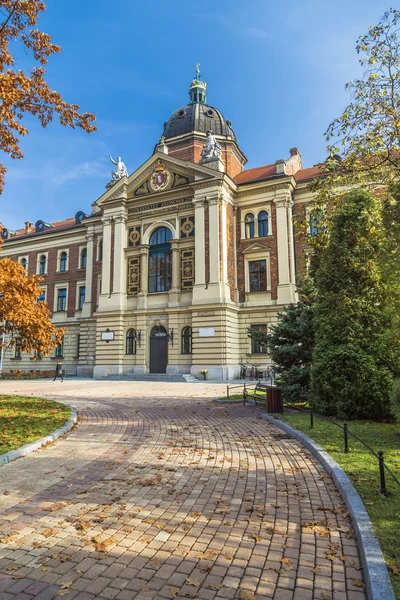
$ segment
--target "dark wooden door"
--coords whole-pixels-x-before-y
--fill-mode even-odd
[[[168,362],[168,345],[167,332],[165,328],[161,326],[154,326],[150,335],[150,373],[166,373],[166,369]]]

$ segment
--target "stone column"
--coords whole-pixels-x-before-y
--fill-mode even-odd
[[[87,234],[86,238],[87,242],[87,256],[86,267],[85,290],[85,301],[82,308],[82,317],[84,318],[91,317],[92,313],[92,295],[93,273],[94,244],[94,231],[92,226],[91,229]]]
[[[107,298],[110,294],[110,285],[111,263],[111,226],[112,218],[108,216],[104,216],[102,220],[103,224],[103,254],[102,263],[101,286],[101,296],[106,296]]]
[[[291,201],[290,190],[283,190],[277,190],[274,202],[276,207],[276,226],[278,254],[278,304],[288,304],[294,301],[295,290],[294,283],[291,283],[289,257],[289,238],[288,229],[292,224],[289,220],[289,209]]]

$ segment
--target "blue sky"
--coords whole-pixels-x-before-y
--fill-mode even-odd
[[[197,62],[201,62],[201,72],[208,85],[208,103],[218,108],[232,123],[240,145],[248,159],[247,169],[289,157],[289,147],[298,146],[306,168],[326,157],[323,133],[332,119],[340,115],[348,100],[343,84],[360,75],[354,41],[391,6],[379,0],[336,0],[330,3],[313,0],[204,0],[200,3],[186,0],[144,2],[140,0],[47,0],[47,10],[41,18],[39,26],[62,46],[62,53],[51,57],[47,70],[47,79],[51,87],[62,93],[64,100],[78,104],[83,110],[96,113],[98,131],[90,135],[80,131],[67,129],[55,122],[45,129],[34,119],[26,119],[30,132],[21,143],[25,158],[18,161],[1,156],[8,169],[5,189],[0,201],[0,221],[9,228],[20,228],[26,220],[56,221],[72,216],[79,210],[90,213],[90,206],[103,192],[112,168],[108,155],[122,156],[130,174],[149,157],[162,132],[163,124],[174,111],[187,103],[189,87]],[[29,60],[23,51],[17,51],[18,68],[29,69]]]

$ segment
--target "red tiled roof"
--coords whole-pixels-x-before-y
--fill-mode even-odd
[[[234,177],[234,182],[238,185],[257,182],[269,179],[276,176],[276,164],[272,164],[246,170]],[[299,182],[314,178],[320,174],[320,166],[316,164],[315,166],[298,171],[294,176],[295,180]]]
[[[320,174],[320,165],[313,165],[315,166],[298,171],[294,176],[295,180],[298,182],[304,181],[310,179],[312,179],[316,177]]]
[[[52,223],[51,222],[51,227],[45,229],[40,232],[36,232],[34,229],[25,233],[25,228],[16,230],[16,235],[10,236],[8,239],[8,241],[31,235],[47,233],[68,229],[72,226],[76,225],[75,217],[61,221]]]
[[[276,175],[276,166],[274,163],[269,165],[263,166],[243,171],[243,172],[236,176],[234,178],[235,183],[239,185],[247,183],[261,181],[272,177]]]

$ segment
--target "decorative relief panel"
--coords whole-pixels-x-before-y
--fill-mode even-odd
[[[134,191],[134,196],[140,196],[150,194],[150,191],[148,185],[148,181],[145,181],[141,186]]]
[[[132,226],[134,227],[129,227],[128,232],[128,247],[140,246],[141,241],[140,226]]]
[[[136,257],[132,257],[128,258],[128,266],[127,287],[127,291],[128,295],[136,295],[140,290],[140,256]]]
[[[194,237],[194,216],[189,216],[191,217],[185,217],[181,218],[180,223],[180,236],[181,238],[185,238]]]
[[[189,290],[193,288],[195,276],[195,253],[194,249],[188,249],[184,250],[181,250],[181,290]]]
[[[190,183],[189,178],[181,175],[177,173],[173,173],[173,178],[174,176],[172,188],[173,187],[178,187],[182,186],[187,185]]]

